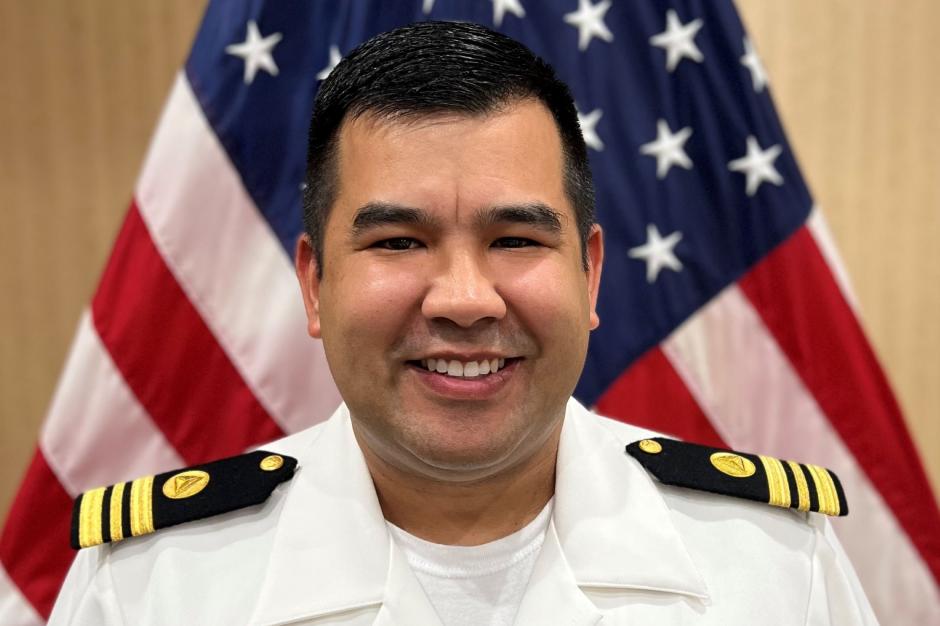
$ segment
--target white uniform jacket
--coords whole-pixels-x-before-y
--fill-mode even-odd
[[[553,518],[516,619],[516,625],[704,624],[709,625],[849,625],[877,623],[855,576],[825,517],[717,495],[661,485],[624,451],[625,444],[651,433],[594,415],[573,400],[569,403],[559,449]],[[87,625],[278,624],[432,626],[440,622],[415,575],[389,535],[365,462],[354,438],[347,409],[342,405],[329,421],[264,448],[297,457],[300,464],[294,479],[279,486],[265,504],[159,531],[152,535],[81,551],[71,569],[50,623]]]

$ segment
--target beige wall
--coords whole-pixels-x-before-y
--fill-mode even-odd
[[[32,0],[0,3],[0,208],[0,438],[0,517],[4,514],[33,450],[36,434],[81,311],[89,299],[125,209],[150,134],[173,75],[184,58],[202,10],[202,3],[189,0],[130,2]],[[829,220],[853,278],[867,328],[897,390],[936,487],[940,482],[940,178],[929,176],[940,164],[940,84],[931,60],[940,59],[940,42],[934,31],[940,20],[940,4],[927,0],[893,3],[880,0],[771,2],[742,0],[739,5],[769,72],[774,96],[812,189]]]
[[[742,16],[767,67],[775,101],[812,192],[828,220],[855,287],[865,327],[893,385],[936,492],[940,491],[940,70],[939,3],[932,0],[885,2],[881,0],[792,0],[785,2],[737,0]]]
[[[82,309],[89,301],[127,205],[151,133],[174,76],[190,45],[205,3],[183,0],[151,2],[31,0],[24,2],[0,2],[0,162],[0,519],[4,518],[11,499],[33,451],[37,433]]]

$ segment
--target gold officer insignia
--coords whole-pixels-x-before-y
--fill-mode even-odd
[[[638,445],[641,450],[649,454],[659,454],[662,450],[662,445],[658,442],[654,440],[649,439],[645,439],[640,441]]]
[[[747,458],[733,453],[725,452],[715,452],[710,457],[710,463],[717,469],[726,475],[738,478],[742,478],[749,477],[755,474],[756,470],[755,464]]]
[[[183,499],[191,497],[201,492],[209,483],[210,477],[207,472],[199,470],[187,470],[174,475],[164,482],[162,489],[164,495],[169,498],[174,499]]]
[[[261,460],[259,466],[264,471],[274,471],[281,468],[284,463],[284,459],[279,455],[270,455]]]

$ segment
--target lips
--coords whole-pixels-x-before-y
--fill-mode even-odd
[[[421,365],[430,372],[434,372],[454,377],[472,378],[494,374],[504,367],[506,363],[506,358],[498,358],[463,361],[454,359],[438,358],[427,358],[420,361]]]
[[[467,361],[440,358],[409,361],[410,369],[417,377],[419,381],[436,395],[457,400],[479,400],[495,397],[508,384],[523,358],[505,358],[483,359],[473,361]],[[434,370],[429,369],[433,359]],[[497,368],[492,368],[494,360]]]

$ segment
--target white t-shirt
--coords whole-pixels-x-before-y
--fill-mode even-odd
[[[553,500],[550,500],[536,518],[522,529],[508,536],[489,543],[471,547],[435,544],[419,538],[389,523],[392,536],[404,554],[445,626],[511,626],[519,607],[545,536],[551,517]]]

